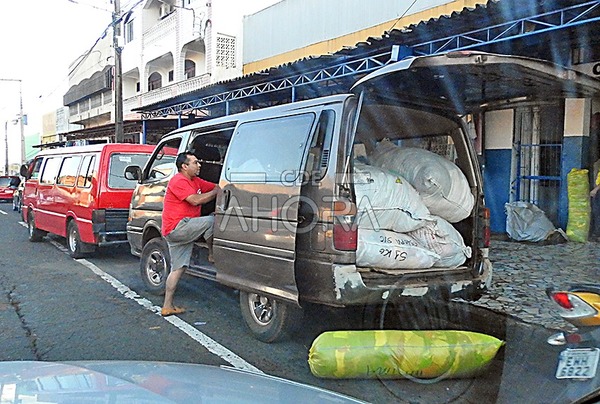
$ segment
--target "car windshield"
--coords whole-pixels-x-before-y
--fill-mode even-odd
[[[0,328],[0,402],[187,402],[554,403],[600,402],[600,0],[79,0],[57,1],[8,1],[0,20],[0,95]]]

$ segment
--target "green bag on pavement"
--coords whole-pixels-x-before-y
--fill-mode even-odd
[[[488,365],[504,342],[492,336],[473,332],[453,330],[413,331],[389,330],[368,330],[364,331],[336,331],[324,332],[315,339],[310,349],[308,362],[313,375],[322,378],[408,379],[465,378],[477,375]]]
[[[574,168],[567,174],[568,206],[568,220],[566,233],[569,240],[577,242],[587,242],[589,233],[591,217],[591,209],[589,195],[589,187],[588,170]]]

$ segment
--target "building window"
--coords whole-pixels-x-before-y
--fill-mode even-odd
[[[185,71],[184,73],[186,79],[190,79],[194,77],[195,77],[196,63],[191,60],[187,59],[186,58],[184,67]]]
[[[140,82],[136,82],[136,91],[138,94],[141,90]]]
[[[112,92],[110,91],[104,93],[104,105],[106,105],[112,103]]]
[[[217,38],[216,61],[216,67],[235,68],[236,66],[235,55],[236,57],[236,37],[218,34]]]
[[[168,72],[168,81],[171,82],[174,80],[174,71],[172,70]]]
[[[96,94],[91,97],[91,108],[97,108],[101,106],[102,104],[102,98],[101,94]]]
[[[154,72],[149,76],[148,81],[148,91],[151,91],[162,87],[162,77],[159,72]]]
[[[134,40],[133,20],[130,20],[125,23],[124,28],[124,33],[125,43],[128,43]]]

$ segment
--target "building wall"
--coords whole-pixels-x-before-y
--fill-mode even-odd
[[[347,46],[354,46],[370,37],[379,37],[393,28],[397,29],[429,19],[451,14],[464,8],[487,3],[487,1],[467,0],[425,0],[417,2],[410,8],[412,2],[402,2],[394,0],[379,0],[375,2],[368,2],[360,0],[283,0],[273,6],[244,18],[244,48],[243,53],[244,75],[314,55],[323,55],[338,51]]]
[[[510,109],[496,111],[490,111],[485,114],[485,141],[483,174],[485,202],[491,212],[491,230],[495,233],[503,233],[506,229],[506,216],[504,208],[505,203],[509,202],[510,194],[512,143],[514,120],[514,111]]]

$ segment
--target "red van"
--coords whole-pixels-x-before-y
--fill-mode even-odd
[[[154,148],[152,145],[106,143],[97,145],[68,147],[41,151],[30,164],[21,167],[21,173],[26,179],[23,192],[22,211],[23,220],[28,223],[29,241],[40,242],[47,233],[52,233],[66,238],[68,251],[72,257],[79,258],[101,246],[127,242],[126,229],[130,200],[137,181],[125,179],[124,172],[126,167],[133,164],[144,166]]]

